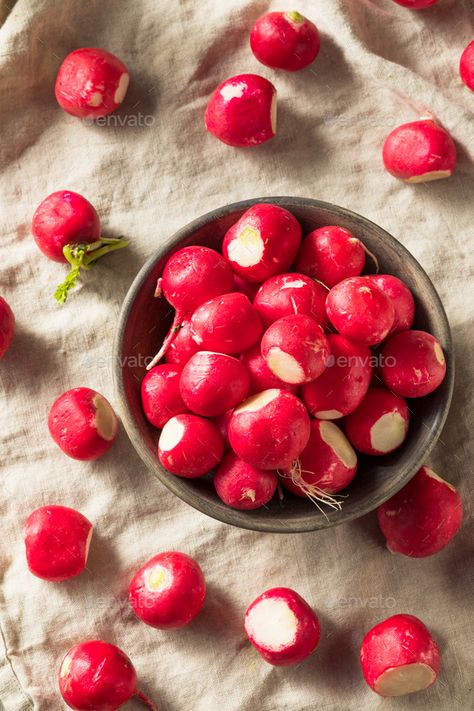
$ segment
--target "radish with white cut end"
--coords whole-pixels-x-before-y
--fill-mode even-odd
[[[195,478],[206,474],[221,461],[224,450],[224,444],[223,439],[218,429],[212,422],[193,414],[182,414],[171,418],[163,427],[158,444],[158,456],[161,463],[169,472],[184,478]]]
[[[442,550],[451,540],[461,526],[463,515],[463,507],[461,498],[455,488],[424,465],[419,470],[410,482],[377,509],[378,523],[386,539],[388,549],[393,553],[397,553],[416,558],[430,556]]]
[[[289,12],[269,12],[258,19],[251,31],[250,38],[250,46],[255,57],[263,64],[270,67],[291,72],[298,71],[310,65],[318,55],[320,48],[320,37],[316,25],[298,12],[291,11]]]
[[[141,692],[137,688],[137,674],[132,662],[124,652],[114,645],[100,640],[90,640],[72,647],[64,657],[59,670],[59,687],[63,699],[69,707],[78,711],[115,711],[120,708],[133,696],[151,711],[158,711],[153,703]]]
[[[15,318],[12,310],[7,302],[0,295],[0,357],[1,359],[8,349],[13,339],[15,332]]]
[[[398,4],[404,7],[417,10],[420,9],[425,9],[435,4],[440,0],[393,0]]]
[[[233,292],[210,300],[200,306],[193,314],[191,320],[191,331],[193,338],[201,349],[232,355],[247,350],[257,343],[262,335],[263,329],[256,311],[246,296],[238,292]]]
[[[247,281],[259,283],[277,274],[288,271],[295,258],[301,243],[301,226],[294,216],[286,209],[272,204],[261,203],[250,207],[227,232],[223,242],[223,254],[230,264],[235,273]]]
[[[308,414],[302,402],[294,395],[284,390],[276,389],[269,389],[249,398],[234,410],[229,423],[229,441],[234,452],[247,463],[261,469],[278,469],[288,467],[300,454],[308,442],[310,434],[310,423]]]
[[[273,496],[277,487],[278,478],[275,472],[257,468],[243,461],[233,453],[229,453],[224,459],[217,470],[214,477],[214,484],[218,497],[230,507],[241,510],[254,510],[268,503]]]
[[[298,664],[311,655],[320,640],[320,624],[317,616],[305,600],[295,591],[289,588],[280,587],[268,590],[255,599],[246,611],[244,627],[250,641],[266,662],[276,666],[286,666]]]
[[[443,382],[446,372],[446,362],[442,347],[437,339],[427,332],[416,330],[406,330],[395,335],[386,343],[381,352],[383,360],[380,371],[384,382],[390,390],[403,397],[422,397],[434,391]]]
[[[191,331],[191,317],[184,317],[180,326],[177,326],[177,330],[173,339],[169,344],[165,356],[165,362],[183,367],[194,354],[199,351],[199,346],[193,339]]]
[[[288,490],[300,497],[307,497],[316,503],[326,503],[335,508],[340,508],[340,503],[325,495],[337,493],[349,485],[356,473],[358,463],[356,453],[342,431],[333,422],[312,420],[310,438],[305,448],[289,469],[281,473],[283,483]]]
[[[454,170],[456,162],[456,148],[454,142],[449,133],[431,119],[422,119],[417,121],[401,125],[393,130],[386,139],[383,148],[383,160],[386,170],[397,179],[410,183],[426,182],[450,177]]]
[[[326,308],[329,319],[336,330],[347,339],[370,346],[380,343],[390,332],[394,324],[395,312],[391,299],[374,284],[370,282],[364,277],[351,277],[339,283],[330,290],[326,303]]]
[[[328,291],[323,285],[302,274],[294,273],[287,273],[274,276],[266,280],[259,289],[254,299],[253,303],[265,329],[280,318],[294,314],[303,314],[311,317],[324,328],[329,327],[325,308],[325,304]]]
[[[96,459],[108,452],[116,438],[118,429],[118,420],[109,402],[100,394],[90,388],[78,387],[63,393],[54,403],[51,408],[48,419],[48,428],[53,439],[63,452],[73,459],[87,461]]]
[[[366,255],[366,251],[363,245],[350,231],[338,226],[326,226],[314,230],[307,235],[303,241],[295,263],[296,270],[311,277],[319,280],[331,288],[345,279],[353,276],[357,276],[363,271]]]
[[[50,505],[38,508],[30,514],[23,528],[23,533],[28,567],[31,573],[41,579],[53,582],[60,582],[79,575],[85,570],[93,528],[92,523],[78,511],[64,506]]]
[[[421,620],[414,616],[406,614],[397,614],[375,625],[364,637],[360,651],[360,659],[363,675],[370,688],[382,697],[396,697],[424,690],[435,682],[440,670],[440,655],[438,646],[428,630]]]
[[[143,409],[147,420],[157,428],[161,429],[171,417],[188,412],[189,408],[184,403],[180,393],[180,387],[181,368],[168,364],[164,364],[155,367],[145,375],[141,387],[141,397]]]
[[[287,383],[278,378],[269,368],[261,353],[261,348],[259,342],[254,346],[241,354],[240,358],[247,370],[249,375],[250,381],[249,395],[259,393],[264,390],[277,388],[287,390],[296,395],[298,392],[298,386],[293,384]]]
[[[404,399],[381,387],[370,387],[366,395],[357,409],[347,416],[345,423],[346,434],[351,443],[358,451],[371,455],[384,455],[397,449],[404,441],[408,432],[409,420],[409,410]]]
[[[371,359],[371,353],[368,347],[361,344],[354,343],[338,334],[328,334],[327,339],[331,355],[328,357],[326,370],[314,381],[303,385],[301,392],[302,399],[312,416],[318,419],[325,420],[339,419],[347,415],[358,407],[368,390],[372,374]]]
[[[129,75],[127,67],[116,56],[102,49],[94,48],[80,48],[67,55],[60,67],[56,80],[55,91],[56,98],[59,104],[67,113],[80,118],[93,120],[107,115],[116,110],[124,100],[129,84]]]
[[[211,96],[205,112],[205,125],[207,130],[222,142],[235,147],[244,147],[253,146],[266,142],[276,134],[277,102],[277,92],[273,84],[263,77],[253,74],[242,74],[230,78],[220,84]]]
[[[109,238],[101,237],[101,224],[98,214],[90,202],[80,194],[67,190],[62,190],[53,193],[46,197],[37,208],[32,219],[32,234],[39,249],[51,260],[70,264],[71,269],[65,280],[56,290],[55,297],[60,304],[65,302],[69,292],[76,284],[82,269],[88,270],[105,254],[126,247],[129,243],[121,238]]]
[[[224,413],[244,400],[248,393],[249,387],[249,376],[245,367],[241,361],[228,355],[206,351],[201,351],[192,356],[182,371],[179,384],[179,388],[183,401],[190,410],[196,414],[208,417],[213,417]]]
[[[413,296],[411,292],[404,282],[395,276],[386,274],[379,274],[377,275],[370,275],[365,278],[372,282],[390,298],[394,307],[394,323],[389,335],[391,335],[411,328],[414,319],[415,307]]]
[[[464,50],[461,56],[459,68],[460,75],[465,85],[474,92],[474,39]]]
[[[191,622],[201,610],[204,603],[206,588],[205,580],[202,570],[195,560],[183,553],[175,551],[158,553],[138,570],[134,576],[129,586],[129,600],[132,608],[137,617],[147,624],[155,628],[165,630],[182,628]]]
[[[313,381],[324,371],[330,354],[328,342],[321,326],[308,316],[298,314],[291,316],[283,317],[273,323],[266,331],[261,342],[261,352],[270,370],[280,379],[291,384],[301,384]]]

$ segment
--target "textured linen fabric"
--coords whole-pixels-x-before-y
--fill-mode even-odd
[[[472,531],[470,509],[473,415],[472,306],[474,166],[474,96],[458,79],[458,60],[463,49],[474,36],[474,8],[470,0],[441,0],[436,7],[415,13],[386,0],[297,0],[297,8],[316,22],[322,32],[322,52],[311,68],[293,75],[260,66],[249,50],[248,33],[255,19],[269,9],[292,9],[284,3],[204,0],[133,0],[8,0],[1,3],[0,109],[2,222],[0,290],[17,315],[17,337],[0,365],[1,516],[1,629],[0,697],[7,711],[55,711],[64,708],[55,681],[60,660],[69,647],[87,638],[104,638],[127,650],[137,669],[140,685],[164,711],[333,711],[410,709],[467,711],[472,705]],[[122,429],[112,451],[96,463],[80,463],[63,456],[47,433],[47,414],[52,401],[65,389],[86,384],[113,400],[111,366],[112,338],[122,299],[138,269],[166,237],[198,215],[232,201],[263,195],[299,195],[330,201],[363,214],[394,234],[419,260],[437,287],[451,322],[457,356],[456,392],[448,422],[429,464],[461,490],[467,509],[463,529],[449,547],[432,558],[417,561],[387,553],[373,515],[350,524],[311,534],[282,536],[244,531],[211,520],[176,498],[143,467]],[[100,211],[105,235],[127,235],[131,248],[108,257],[86,276],[63,308],[51,296],[66,270],[42,256],[29,234],[33,209],[49,193],[64,187],[85,194]],[[420,616],[440,643],[443,661],[440,679],[431,690],[400,700],[381,700],[365,685],[358,662],[360,639],[372,625],[398,611]],[[154,630],[135,619],[127,603],[126,588],[133,571],[156,552],[168,549],[184,550],[200,561],[209,585],[204,611],[189,628],[170,633]],[[296,668],[272,668],[245,641],[242,624],[245,607],[266,588],[292,586],[314,606],[321,618],[322,638],[316,653]],[[96,525],[87,570],[81,577],[63,584],[48,584],[33,577],[26,569],[20,526],[32,508],[56,502],[78,508]],[[203,114],[208,97],[221,80],[246,71],[269,77],[279,91],[279,129],[276,138],[260,147],[238,151],[222,144],[204,131]],[[54,80],[61,61],[69,51],[82,46],[100,46],[117,54],[131,69],[131,85],[123,108],[103,125],[89,125],[64,113],[54,101]],[[460,160],[450,180],[410,186],[394,180],[381,166],[381,146],[390,129],[429,111],[438,116],[457,142]]]

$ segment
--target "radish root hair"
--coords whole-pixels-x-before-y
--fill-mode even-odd
[[[293,463],[288,473],[279,471],[280,476],[291,480],[293,484],[299,487],[325,517],[328,518],[326,513],[319,504],[327,505],[334,510],[341,510],[343,501],[346,497],[342,495],[331,495],[321,489],[313,484],[306,483],[302,476],[305,473],[312,473],[307,470],[302,470],[300,461],[297,458]]]

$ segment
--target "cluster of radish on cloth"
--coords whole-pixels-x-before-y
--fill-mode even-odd
[[[275,204],[257,204],[249,208],[225,234],[221,253],[204,246],[188,246],[170,255],[159,280],[156,295],[165,298],[175,310],[174,321],[158,353],[150,363],[141,388],[144,413],[151,424],[161,429],[157,454],[162,465],[174,475],[189,478],[200,477],[215,469],[214,483],[217,494],[227,505],[239,509],[256,509],[271,500],[279,483],[297,495],[340,508],[341,500],[333,495],[346,488],[357,472],[357,451],[374,456],[385,455],[401,446],[409,429],[409,409],[404,398],[425,396],[437,388],[445,376],[446,364],[441,345],[430,333],[411,329],[414,317],[414,301],[410,290],[398,277],[382,274],[361,276],[368,252],[359,239],[340,226],[325,226],[311,231],[302,242],[301,225],[289,211]],[[375,354],[369,348],[384,343]],[[378,364],[375,379],[372,365]],[[156,365],[164,356],[166,363]]]

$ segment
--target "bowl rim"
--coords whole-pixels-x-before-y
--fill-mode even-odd
[[[122,422],[133,447],[151,473],[174,494],[191,507],[216,520],[247,530],[276,533],[301,533],[320,530],[358,519],[373,511],[405,486],[423,464],[425,459],[437,443],[445,423],[453,396],[455,372],[454,352],[451,330],[443,304],[430,278],[418,261],[405,246],[383,228],[360,214],[335,204],[306,197],[286,196],[265,196],[233,202],[212,210],[194,219],[169,236],[146,261],[133,280],[123,301],[119,315],[113,343],[113,383]],[[280,520],[277,516],[262,520],[253,519],[249,512],[228,508],[229,518],[222,514],[221,510],[183,486],[183,479],[169,474],[152,455],[147,445],[137,446],[137,442],[142,441],[142,435],[128,407],[123,379],[122,352],[123,340],[131,309],[138,293],[158,261],[182,241],[207,224],[238,210],[245,210],[258,203],[271,203],[285,208],[309,206],[322,210],[336,211],[339,215],[362,223],[376,230],[380,239],[400,254],[402,258],[410,260],[417,269],[441,322],[445,349],[450,354],[445,380],[446,396],[433,428],[432,437],[418,453],[404,475],[396,479],[381,496],[373,495],[355,511],[339,510],[337,518],[307,515],[287,524]]]

